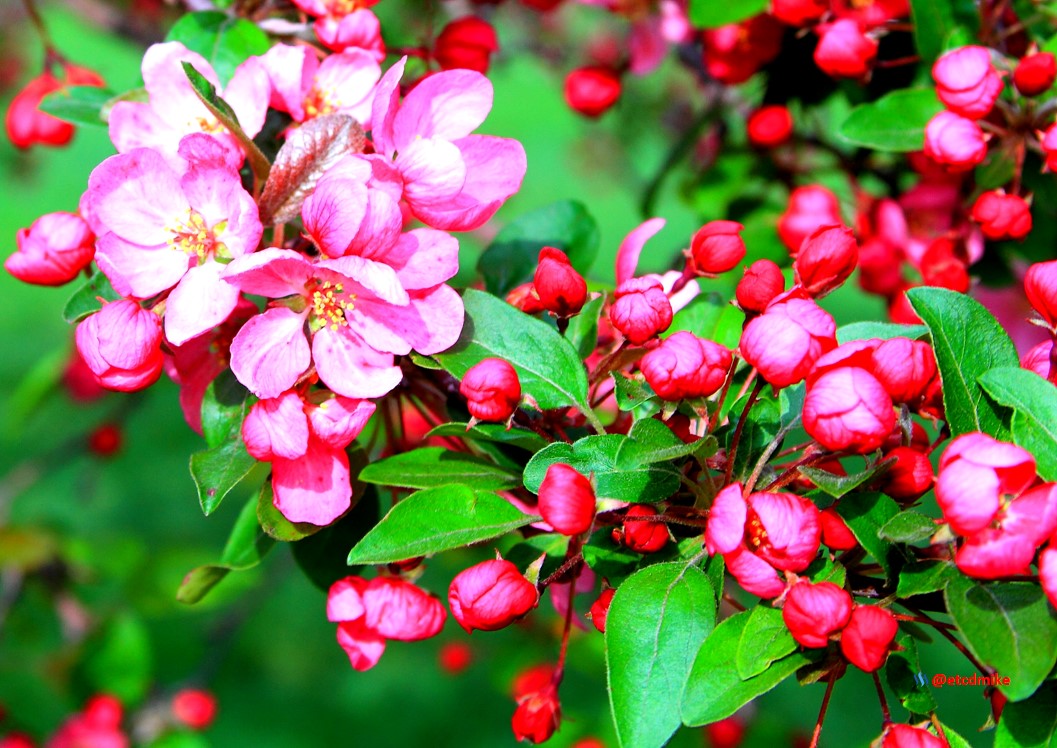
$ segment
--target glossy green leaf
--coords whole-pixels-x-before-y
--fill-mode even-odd
[[[248,409],[249,392],[234,376],[230,370],[226,368],[208,386],[203,397],[201,408],[202,424],[202,432],[207,444],[211,448],[216,448],[227,442],[240,439],[242,423]]]
[[[427,433],[426,437],[440,436],[491,442],[518,447],[533,452],[545,447],[548,443],[545,439],[534,432],[519,428],[508,428],[502,424],[479,422],[471,427],[468,423],[452,422],[436,426]]]
[[[655,396],[655,394],[647,383],[638,379],[629,377],[621,372],[614,372],[610,375],[614,381],[614,389],[618,407],[623,411],[632,411]]]
[[[914,41],[919,55],[925,63],[930,63],[937,59],[944,50],[944,42],[957,27],[951,0],[910,0],[911,13],[914,29]]]
[[[440,487],[419,491],[398,502],[389,512],[348,554],[347,564],[383,564],[436,553],[491,539],[528,524],[539,521],[539,517],[525,514],[504,499],[492,493],[474,490],[464,485],[446,484]]]
[[[723,299],[713,295],[701,295],[674,315],[672,324],[661,337],[667,337],[679,331],[689,331],[698,337],[710,340],[733,350],[739,343],[745,317],[742,311]]]
[[[875,101],[857,106],[838,128],[838,134],[848,142],[856,145],[883,151],[907,152],[922,150],[924,142],[924,128],[933,116],[943,110],[943,106],[937,98],[933,88],[920,89],[897,89]]]
[[[1032,453],[1036,459],[1038,472],[1047,481],[1057,481],[1057,387],[1033,372],[1017,367],[1003,367],[990,370],[979,377],[978,382],[990,399],[1002,406],[1013,409],[1010,424],[1013,442]]]
[[[798,646],[783,619],[781,610],[760,604],[751,609],[750,615],[738,642],[735,660],[738,677],[746,680],[767,670],[773,662],[794,652]]]
[[[63,317],[66,322],[73,324],[100,310],[102,306],[100,299],[107,301],[115,301],[122,298],[113,287],[107,277],[102,272],[98,271],[71,296],[67,302],[63,311]]]
[[[617,464],[631,467],[635,467],[678,459],[691,454],[697,454],[707,457],[712,456],[717,450],[716,440],[710,436],[688,443],[684,442],[671,431],[663,422],[653,418],[647,418],[635,422],[628,434],[628,438],[618,450],[616,457]]]
[[[898,649],[890,653],[884,667],[886,680],[891,690],[907,710],[914,714],[925,715],[935,710],[937,705],[928,686],[928,681],[922,673],[915,640],[907,632],[899,632],[896,641]]]
[[[820,489],[827,494],[835,498],[839,498],[859,487],[871,481],[889,469],[894,461],[887,461],[881,460],[862,471],[849,475],[839,475],[817,468],[803,467],[799,468],[799,472],[806,477]]]
[[[250,21],[215,11],[203,11],[184,15],[173,26],[166,37],[166,41],[176,41],[205,58],[214,69],[222,85],[226,85],[239,65],[252,56],[263,55],[272,46],[268,36]]]
[[[831,560],[827,554],[816,558],[803,573],[811,582],[816,584],[825,581],[831,582],[839,587],[845,587],[847,572],[846,568],[841,564]]]
[[[887,541],[880,538],[880,531],[888,522],[900,512],[900,507],[890,498],[878,492],[849,493],[836,506],[836,510],[865,550],[879,562],[884,570],[887,578],[892,579],[896,557],[895,548]]]
[[[451,484],[461,484],[475,490],[502,490],[516,487],[520,481],[515,474],[480,457],[452,451],[443,447],[424,447],[408,452],[397,454],[367,465],[360,473],[360,480],[371,484],[417,489],[440,487]]]
[[[177,600],[189,604],[197,603],[203,598],[232,571],[243,571],[257,566],[274,544],[274,540],[261,529],[258,523],[256,510],[258,501],[255,496],[245,504],[234,525],[219,562],[195,568],[186,575],[177,592]]]
[[[699,649],[682,698],[682,719],[684,724],[695,727],[718,721],[731,715],[751,700],[771,690],[801,667],[811,663],[819,654],[815,650],[808,654],[796,652],[771,664],[765,671],[751,678],[743,679],[739,676],[736,661],[737,649],[750,615],[750,611],[744,611],[722,621]]]
[[[489,292],[501,297],[517,286],[532,279],[541,249],[546,246],[560,249],[568,255],[571,263],[582,274],[589,270],[598,252],[600,235],[597,223],[581,202],[567,200],[553,203],[523,215],[501,229],[491,244],[480,257],[477,268],[483,277]]]
[[[937,528],[933,519],[920,513],[907,510],[899,513],[886,523],[879,532],[881,537],[890,541],[900,543],[916,543],[930,538],[935,532]]]
[[[577,315],[570,319],[564,335],[583,360],[588,358],[595,349],[598,339],[598,322],[606,299],[604,295],[588,301]]]
[[[1009,437],[1000,412],[985,396],[978,382],[979,377],[995,367],[1019,367],[1019,359],[1013,343],[994,317],[978,302],[963,294],[941,288],[921,287],[907,291],[907,296],[915,310],[929,328],[943,384],[945,413],[953,436],[974,431],[983,431],[1001,440]]]
[[[904,598],[936,592],[944,589],[950,579],[960,574],[951,562],[932,560],[925,560],[906,565],[900,569],[896,595],[900,598]]]
[[[947,609],[970,650],[982,663],[995,669],[999,675],[1009,677],[1010,684],[997,687],[1012,701],[1021,701],[1032,695],[1057,663],[1057,616],[1039,585],[1031,582],[986,583],[958,575],[949,582],[945,591]]]
[[[590,540],[582,549],[585,563],[597,575],[608,580],[615,587],[626,577],[635,571],[636,567],[643,558],[642,554],[632,551],[614,543],[610,537],[611,529],[605,528],[593,534]]]
[[[598,498],[610,498],[639,503],[652,503],[668,497],[680,486],[677,470],[664,463],[640,463],[630,458],[620,461],[619,455],[629,436],[607,434],[585,437],[572,444],[557,442],[536,453],[526,466],[523,477],[525,487],[536,494],[549,466],[559,462],[570,465],[586,476],[592,474]]]
[[[679,726],[681,696],[697,652],[715,625],[716,597],[709,579],[699,568],[679,562],[650,565],[632,575],[617,589],[607,616],[605,639],[609,694],[618,739],[623,748],[646,748],[663,746]]]
[[[523,393],[544,410],[574,406],[587,409],[587,375],[582,361],[572,345],[546,323],[528,316],[488,293],[467,289],[463,294],[466,316],[461,338],[450,350],[435,357],[445,369],[461,380],[472,366],[489,357],[500,357],[513,365],[519,376]]]
[[[92,86],[71,86],[59,89],[45,96],[38,108],[53,116],[76,125],[103,126],[106,122],[103,111],[108,102],[114,97],[113,93],[103,88]]]
[[[906,325],[886,322],[868,321],[862,321],[844,325],[837,329],[836,334],[838,344],[843,344],[851,341],[875,339],[886,340],[899,337],[903,337],[914,340],[923,338],[928,332],[928,328],[923,325]]]
[[[690,0],[687,11],[691,23],[694,27],[702,29],[716,28],[746,20],[767,10],[769,6],[769,0],[729,0],[725,2],[717,2],[713,0]]]
[[[198,492],[201,507],[206,516],[212,514],[231,490],[247,476],[258,462],[248,453],[240,437],[213,448],[193,454],[190,459],[190,471]]]
[[[1051,682],[1045,684],[1029,699],[1019,702],[1007,704],[1003,710],[1002,715],[995,732],[994,748],[1051,748],[1057,744],[1057,683]]]

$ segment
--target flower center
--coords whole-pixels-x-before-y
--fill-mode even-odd
[[[747,517],[745,532],[745,541],[748,548],[755,552],[766,546],[769,546],[768,534],[758,516],[750,510]]]
[[[312,304],[314,317],[313,328],[317,330],[329,326],[332,331],[347,325],[346,312],[352,311],[355,296],[351,294],[345,294],[342,284],[332,284],[331,282],[314,280],[309,282],[309,298]]]
[[[360,0],[330,0],[325,4],[329,11],[329,15],[340,17],[348,15],[357,10],[362,6]]]
[[[194,209],[189,209],[187,219],[168,229],[172,234],[167,243],[174,249],[184,252],[189,255],[194,255],[203,260],[211,254],[222,254],[226,253],[226,246],[217,239],[226,229],[227,221],[221,221],[211,228],[206,223],[202,215]]]
[[[339,102],[331,92],[325,91],[318,87],[318,85],[314,85],[304,99],[303,106],[306,120],[322,115],[330,114],[336,111],[339,106]]]

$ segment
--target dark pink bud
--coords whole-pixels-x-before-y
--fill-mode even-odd
[[[370,580],[363,593],[363,604],[366,611],[362,622],[367,628],[388,640],[417,641],[435,636],[443,628],[447,615],[440,600],[436,596],[425,591],[414,584],[395,577],[381,576]]]
[[[874,606],[857,606],[852,612],[850,620],[842,631],[840,644],[842,652],[847,660],[866,672],[874,672],[884,664],[898,630],[898,623],[892,614],[886,609]]]
[[[1050,547],[1042,551],[1039,557],[1039,577],[1041,585],[1052,607],[1057,608],[1057,547]]]
[[[937,286],[963,293],[968,292],[970,281],[965,254],[952,238],[942,236],[933,240],[918,262],[919,270],[925,285]]]
[[[75,130],[73,125],[43,112],[38,108],[45,96],[61,89],[64,85],[48,71],[33,79],[12,99],[6,114],[6,127],[8,138],[17,148],[26,149],[34,145],[43,145],[55,147],[66,145],[72,138]]]
[[[1032,230],[1032,218],[1030,208],[1026,200],[1016,195],[1008,195],[996,189],[981,194],[972,208],[971,218],[978,223],[984,236],[993,240],[1002,240],[1006,239],[1023,240]]]
[[[780,50],[784,28],[769,14],[760,14],[740,23],[706,30],[703,36],[703,64],[708,74],[726,85],[733,85],[743,82],[753,75],[760,67],[774,58]]]
[[[1034,372],[1044,379],[1054,382],[1057,375],[1057,367],[1052,366],[1053,340],[1046,340],[1031,348],[1021,359],[1021,367]]]
[[[163,365],[163,356],[161,351],[162,331],[161,319],[156,315],[128,299],[106,303],[100,311],[91,315],[79,324],[76,331],[77,348],[99,383],[110,389],[122,391],[133,391],[147,387],[157,381]]]
[[[460,385],[460,393],[467,399],[467,408],[473,417],[482,421],[504,421],[511,417],[516,409],[521,398],[521,386],[516,370],[505,360],[497,358],[486,358],[468,370]]]
[[[943,111],[934,116],[927,125],[925,131],[924,151],[926,155],[944,166],[952,173],[968,171],[983,162],[987,154],[987,137],[976,122],[949,111]]]
[[[217,708],[216,698],[209,692],[199,689],[183,689],[175,694],[172,701],[172,709],[174,717],[180,722],[193,730],[203,730],[209,727],[215,719]]]
[[[1034,263],[1028,270],[1024,278],[1024,290],[1030,304],[1051,327],[1057,326],[1057,260]]]
[[[840,631],[849,621],[852,611],[852,599],[848,593],[833,583],[825,582],[814,584],[801,580],[789,589],[782,612],[783,620],[796,641],[803,646],[811,648],[819,648],[826,647],[830,636]]]
[[[731,351],[712,341],[701,339],[686,331],[679,331],[667,338],[656,348],[647,353],[641,360],[639,365],[647,382],[656,394],[666,400],[675,401],[687,398],[706,397],[718,391],[724,382],[732,361]]]
[[[890,724],[884,736],[881,748],[948,748],[947,743],[924,729],[904,724]]]
[[[948,52],[940,57],[933,66],[932,75],[937,85],[937,95],[950,111],[973,120],[980,119],[990,112],[1003,88],[1002,77],[992,66],[990,50],[981,46],[966,46]]]
[[[623,544],[630,549],[639,553],[654,553],[663,548],[668,541],[669,535],[665,522],[635,520],[641,517],[657,517],[658,513],[654,507],[642,504],[635,504],[628,508],[623,525]]]
[[[777,387],[789,386],[804,379],[822,354],[836,347],[835,324],[832,317],[811,300],[793,299],[772,305],[761,315],[749,322],[742,335],[739,348],[743,357],[756,368],[767,382]]]
[[[476,629],[490,631],[501,629],[528,613],[538,602],[538,593],[535,586],[525,578],[511,562],[498,559],[485,561],[460,572],[452,581],[449,591],[449,604],[452,614],[463,628],[469,633]]]
[[[556,531],[569,536],[578,535],[590,529],[595,515],[595,494],[589,479],[567,464],[554,462],[548,469],[539,489],[538,509],[544,521],[551,525]]]
[[[755,110],[749,117],[747,124],[747,135],[751,144],[759,148],[772,148],[782,145],[792,137],[794,126],[793,118],[788,109],[783,105],[768,105]]]
[[[743,276],[736,288],[736,297],[739,306],[747,312],[763,312],[766,308],[784,289],[784,278],[778,265],[769,260],[762,259],[756,261],[746,268]]]
[[[746,729],[744,722],[737,716],[733,716],[704,726],[704,730],[708,740],[708,748],[739,748],[742,744]]]
[[[819,20],[830,10],[830,0],[771,0],[771,14],[778,20],[790,26],[803,27]]]
[[[917,449],[910,447],[899,446],[885,453],[884,460],[895,459],[894,463],[881,477],[881,490],[898,501],[907,502],[917,499],[932,487],[935,479],[929,457]]]
[[[250,409],[242,424],[241,432],[243,440],[250,455],[261,461],[273,461],[277,459],[298,459],[306,454],[309,444],[309,420],[304,412],[303,401],[295,392],[289,391],[277,397],[259,400]]]
[[[849,367],[857,367],[869,370],[873,369],[873,352],[882,343],[881,339],[872,339],[849,341],[839,346],[819,357],[807,381],[809,388],[822,374],[835,369]]]
[[[669,327],[674,316],[671,304],[659,281],[651,278],[631,278],[620,284],[615,293],[616,299],[610,310],[609,316],[613,326],[625,336],[629,342],[635,345],[641,345]]]
[[[29,229],[20,229],[16,236],[17,250],[5,262],[5,268],[15,277],[27,283],[52,286],[65,284],[77,276],[93,260],[95,248],[95,237],[86,222],[76,214],[59,212],[43,215],[34,222]]]
[[[110,457],[118,453],[122,448],[124,439],[122,431],[119,425],[112,423],[104,423],[91,431],[88,437],[88,450],[99,457]]]
[[[438,659],[440,666],[447,674],[458,675],[467,669],[473,661],[474,657],[472,648],[464,642],[448,642],[441,646]]]
[[[536,293],[532,282],[527,282],[516,287],[507,294],[506,301],[511,305],[527,314],[534,315],[545,310]]]
[[[827,188],[817,185],[811,185],[795,188],[790,195],[787,209],[778,221],[778,233],[783,243],[794,257],[806,238],[821,227],[841,224],[840,205],[835,195]]]
[[[468,69],[477,71],[483,74],[487,73],[491,55],[500,49],[494,28],[487,21],[475,16],[465,16],[448,23],[436,38],[433,54],[442,70],[459,69]]]
[[[970,577],[982,579],[998,579],[1009,576],[1030,574],[1030,565],[1037,548],[1025,538],[1018,534],[990,527],[986,527],[968,537],[955,554],[955,564],[961,572]]]
[[[1023,96],[1037,96],[1049,90],[1057,79],[1057,60],[1051,52],[1040,52],[1022,57],[1015,69],[1013,79],[1016,88]]]
[[[937,366],[934,353],[930,345],[923,341],[913,341],[906,338],[894,338],[880,343],[872,352],[872,367],[868,367],[884,387],[895,403],[917,404],[925,395],[931,381],[937,374]]]
[[[821,70],[832,77],[843,78],[863,79],[869,74],[877,54],[878,42],[873,38],[864,34],[858,23],[849,19],[841,19],[818,28],[819,40],[814,53],[815,62]]]
[[[605,632],[607,615],[613,598],[617,589],[611,588],[602,591],[600,595],[591,606],[588,616],[597,630],[604,634]]]
[[[93,728],[115,730],[119,728],[124,716],[124,709],[120,700],[114,696],[107,694],[96,694],[87,701],[83,708],[83,717]]]
[[[588,66],[571,71],[565,79],[564,90],[566,103],[574,111],[587,117],[596,118],[608,111],[620,98],[622,86],[619,74],[608,67],[600,66]]]
[[[821,511],[819,516],[822,534],[822,543],[831,549],[837,551],[844,551],[853,549],[858,545],[858,541],[845,522],[835,509],[831,507]]]
[[[572,266],[567,255],[559,249],[545,246],[540,252],[539,259],[533,282],[537,295],[544,309],[561,317],[567,317],[578,313],[587,299],[587,286],[585,280]]]
[[[881,446],[895,425],[895,415],[892,400],[880,382],[866,370],[856,367],[842,367],[826,372],[812,383],[808,390],[803,407],[803,425],[808,434],[829,450],[848,450],[861,454],[872,452]]]
[[[1045,155],[1045,160],[1046,168],[1051,171],[1057,171],[1057,122],[1048,128],[1045,132],[1040,134],[1040,143]]]
[[[690,252],[694,270],[699,273],[713,275],[730,271],[745,257],[746,247],[739,234],[744,228],[740,223],[723,220],[717,220],[706,224],[696,231],[691,240]]]
[[[560,705],[555,684],[549,684],[539,691],[533,692],[519,698],[512,720],[512,729],[517,740],[538,744],[547,741],[557,729],[560,723]]]
[[[795,282],[813,297],[821,297],[836,289],[850,276],[856,265],[858,257],[858,245],[851,229],[843,226],[830,226],[820,228],[806,238],[798,253],[794,262]]]

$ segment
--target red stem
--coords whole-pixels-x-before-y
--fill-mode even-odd
[[[830,699],[836,680],[836,678],[831,675],[827,683],[827,686],[809,747],[810,748],[817,748],[820,735],[823,723],[828,707]]]

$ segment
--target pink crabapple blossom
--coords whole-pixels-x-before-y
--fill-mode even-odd
[[[357,48],[327,56],[322,62],[310,47],[279,44],[273,47],[260,59],[271,85],[271,106],[290,115],[296,123],[302,123],[318,116],[337,113],[346,114],[356,119],[366,131],[370,129],[374,90],[381,75],[381,70],[373,55]]]
[[[875,672],[884,664],[898,631],[898,623],[892,614],[887,609],[869,605],[858,605],[852,611],[850,619],[841,632],[840,648],[847,660],[866,672]]]
[[[639,365],[647,382],[658,396],[665,400],[675,401],[687,398],[708,397],[719,390],[726,378],[732,362],[732,355],[729,350],[715,342],[698,337],[687,331],[679,331],[666,338],[661,344],[647,353],[640,361]]]
[[[559,533],[570,536],[578,535],[589,530],[595,518],[595,492],[588,478],[571,466],[560,462],[549,466],[539,488],[539,511],[544,520]]]
[[[831,316],[811,300],[791,298],[784,301],[773,303],[759,316],[751,320],[742,333],[739,349],[744,359],[757,368],[763,378],[773,386],[784,387],[797,383],[807,376],[820,356],[836,347],[836,325]]]
[[[9,273],[23,282],[41,285],[62,285],[72,280],[91,263],[95,253],[95,237],[87,223],[77,214],[61,212],[42,215],[27,229],[19,229],[16,237],[17,251],[8,257],[3,266]]]
[[[161,349],[162,327],[159,317],[130,300],[120,300],[104,304],[98,312],[89,316],[78,325],[76,332],[77,349],[98,382],[109,389],[132,392],[144,388],[156,382],[162,372],[163,358]]]
[[[478,564],[462,571],[453,580],[449,589],[449,604],[452,614],[463,628],[470,634],[474,629],[489,631],[502,629],[525,615],[537,605],[539,596],[535,586],[525,578],[511,562],[501,559],[493,559]]]
[[[936,91],[938,97],[953,113],[975,120],[987,115],[993,107],[1003,88],[1002,76],[993,68],[990,51],[985,47],[973,45],[952,50],[941,56],[932,67],[932,75],[937,84]]]

